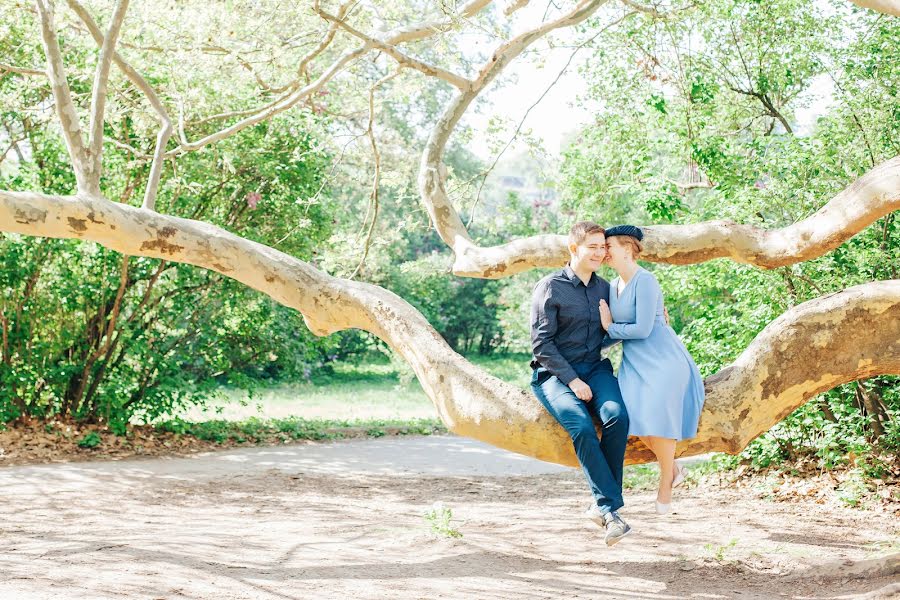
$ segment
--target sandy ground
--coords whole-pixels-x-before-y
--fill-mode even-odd
[[[681,490],[677,513],[662,518],[652,512],[653,493],[630,493],[624,515],[636,532],[614,548],[604,546],[600,529],[580,516],[589,501],[579,472],[513,455],[469,440],[442,436],[427,438],[398,438],[228,451],[183,458],[59,464],[0,469],[0,599],[189,598],[193,599],[424,598],[611,598],[620,599],[727,598],[853,598],[893,596],[887,587],[900,581],[900,522],[894,517],[848,508],[825,507],[811,502],[765,502],[728,488]],[[451,508],[461,539],[436,535],[423,515],[438,500]]]

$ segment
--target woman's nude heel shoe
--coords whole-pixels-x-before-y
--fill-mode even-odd
[[[673,480],[672,487],[675,488],[682,484],[684,481],[686,473],[686,468],[682,464],[675,460],[675,474]]]
[[[663,515],[669,513],[671,509],[671,503],[665,504],[656,501],[655,505],[657,514]]]

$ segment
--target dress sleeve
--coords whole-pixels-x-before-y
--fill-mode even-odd
[[[635,287],[634,292],[636,307],[634,323],[612,323],[608,330],[608,335],[615,339],[644,339],[649,337],[655,323],[656,311],[661,290],[655,277],[648,272],[640,272],[634,276],[638,279],[632,281]]]

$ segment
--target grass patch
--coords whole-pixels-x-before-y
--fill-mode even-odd
[[[177,415],[183,420],[196,422],[208,420],[244,421],[252,417],[269,418],[303,417],[307,419],[388,420],[406,420],[435,418],[437,413],[416,379],[410,380],[397,364],[382,357],[375,357],[358,363],[336,362],[312,374],[309,380],[269,383],[262,383],[253,390],[225,387],[220,390],[221,400],[210,401],[205,408],[196,407]],[[527,389],[531,375],[529,354],[506,354],[468,357],[470,361],[500,379]]]
[[[387,435],[428,435],[447,432],[444,427],[437,419],[380,419],[358,420],[308,419],[300,417],[272,418],[266,419],[253,417],[242,421],[215,420],[194,422],[181,419],[175,419],[156,424],[157,428],[163,431],[192,436],[198,439],[222,444],[231,442],[260,444],[283,443],[300,440],[325,440],[358,437],[379,437]]]
[[[623,479],[623,489],[634,491],[653,490],[658,487],[659,479],[659,468],[657,464],[653,463],[651,464],[641,464],[629,465],[624,468]]]

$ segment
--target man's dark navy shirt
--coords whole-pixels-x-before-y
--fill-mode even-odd
[[[533,356],[532,367],[542,366],[567,385],[578,377],[571,365],[576,363],[600,362],[602,342],[606,334],[600,323],[599,300],[609,301],[610,283],[593,273],[586,286],[568,264],[564,269],[544,278],[535,286],[532,297],[531,318],[531,332]]]

